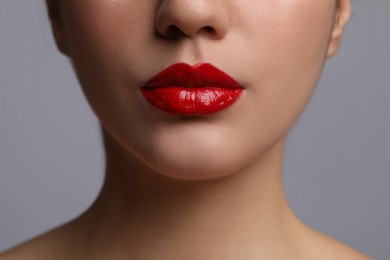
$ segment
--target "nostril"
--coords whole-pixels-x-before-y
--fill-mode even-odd
[[[172,38],[178,38],[184,35],[184,34],[180,28],[174,25],[170,25],[167,29],[166,32],[166,36]]]
[[[170,38],[179,38],[187,35],[177,26],[175,25],[169,25],[166,31],[165,37],[166,36]],[[215,29],[211,26],[205,26],[199,31],[202,31],[211,35],[215,34],[216,33]]]
[[[192,39],[196,37],[205,37],[215,40],[223,38],[229,30],[229,14],[227,9],[225,9],[223,5],[219,6],[223,1],[207,1],[201,0],[197,1],[187,0],[169,0],[165,1],[157,1],[162,3],[158,8],[155,19],[155,32],[157,36],[168,39],[176,39],[188,38]]]
[[[215,29],[212,27],[210,26],[206,26],[202,29],[205,31],[210,34],[215,34]]]

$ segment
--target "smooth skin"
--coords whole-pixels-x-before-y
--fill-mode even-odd
[[[333,259],[370,259],[355,250],[313,230],[301,223],[288,206],[282,186],[282,164],[286,135],[306,106],[313,92],[326,59],[338,51],[343,31],[350,17],[350,0],[168,0],[48,0],[49,12],[58,49],[71,59],[85,94],[102,125],[107,159],[106,179],[102,192],[89,210],[73,221],[3,254],[0,259],[87,259],[188,260]],[[177,62],[185,62],[192,65],[206,61],[225,71],[246,88],[239,100],[231,108],[212,115],[196,117],[184,117],[169,115],[151,106],[142,96],[139,88],[152,77],[165,68]]]

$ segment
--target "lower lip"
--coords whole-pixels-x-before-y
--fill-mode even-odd
[[[205,115],[216,113],[229,107],[239,98],[242,92],[242,88],[227,89],[229,88],[203,87],[193,87],[171,86],[166,87],[148,88],[142,88],[142,92],[145,98],[154,106],[170,114],[190,116]]]

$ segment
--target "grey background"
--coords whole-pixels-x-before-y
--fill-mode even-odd
[[[299,217],[306,223],[356,248],[377,259],[390,259],[390,188],[390,51],[390,0],[362,0],[355,1],[352,21],[347,31],[340,54],[328,62],[319,85],[309,106],[289,136],[285,161],[285,188],[291,205]],[[80,214],[92,203],[102,184],[104,161],[98,125],[79,88],[68,61],[55,50],[44,7],[43,0],[0,0],[0,111],[1,115],[0,128],[1,141],[0,172],[0,252],[74,218]]]

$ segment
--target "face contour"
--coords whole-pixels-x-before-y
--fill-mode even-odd
[[[283,138],[306,106],[313,91],[326,58],[337,51],[340,36],[349,14],[349,1],[343,0],[339,1],[344,9],[338,9],[336,0],[277,0],[273,1],[245,0],[160,0],[82,0],[59,0],[60,18],[52,15],[54,33],[60,50],[71,58],[86,96],[104,128],[131,154],[159,173],[178,179],[211,179],[229,175],[239,171],[260,159],[262,155]],[[146,101],[139,89],[154,76],[174,63],[186,63],[191,65],[209,63],[228,74],[238,82],[244,89],[238,100],[229,108],[209,115],[199,116],[178,116],[161,111]]]

